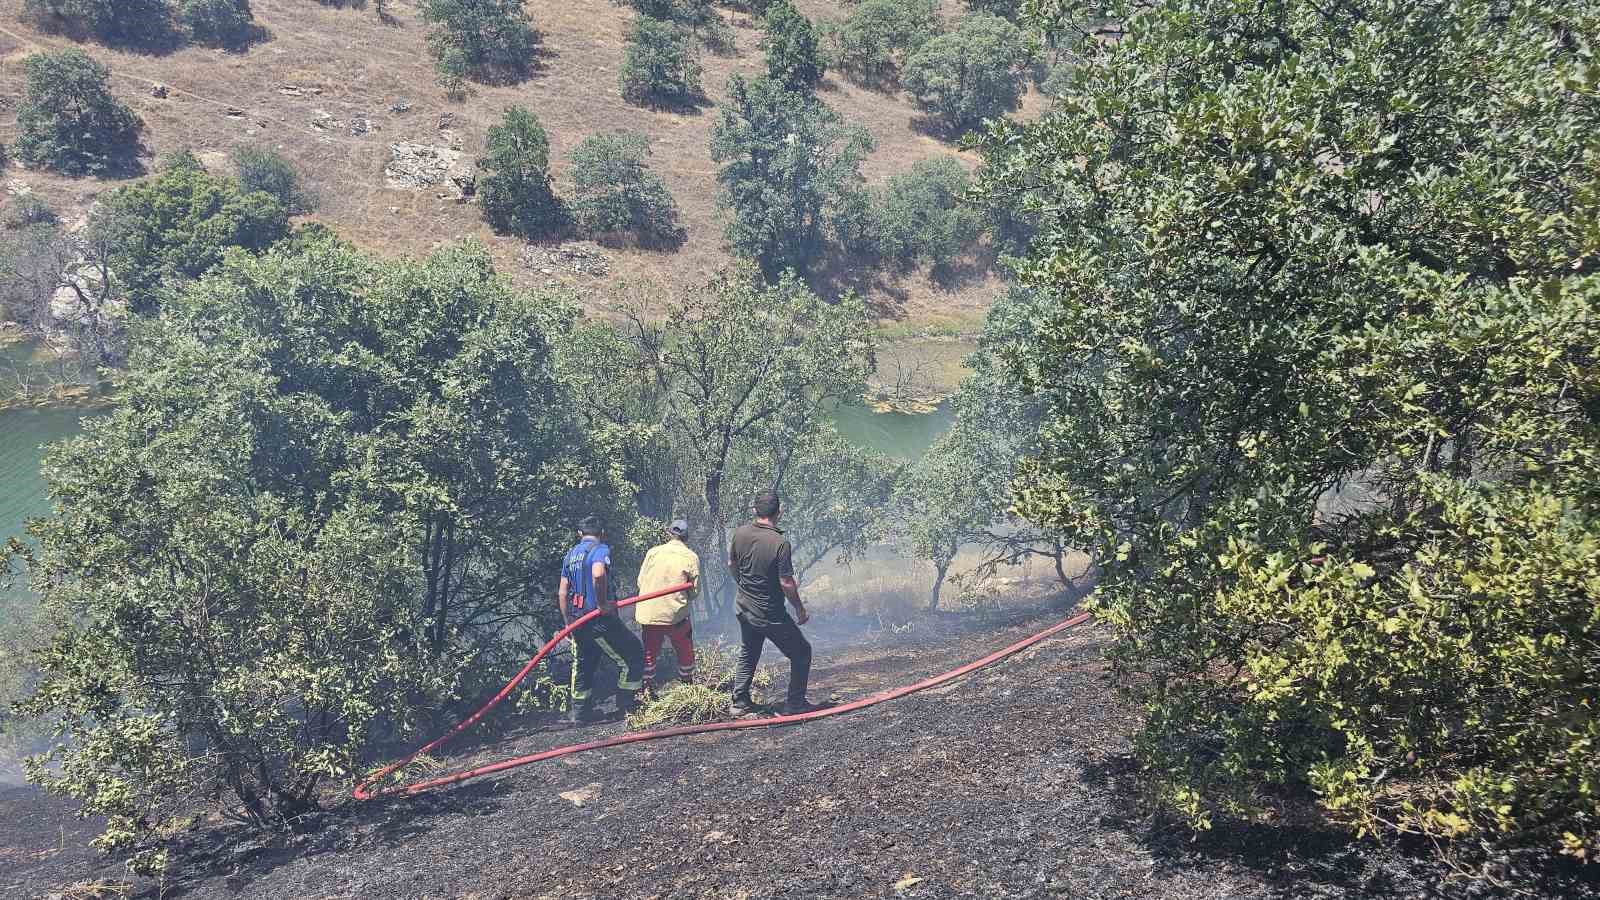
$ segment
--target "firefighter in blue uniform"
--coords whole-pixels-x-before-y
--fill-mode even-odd
[[[618,714],[625,714],[634,708],[643,673],[643,652],[641,644],[619,617],[610,574],[610,548],[605,542],[604,529],[598,519],[592,516],[584,519],[579,526],[580,541],[565,555],[557,599],[567,625],[596,608],[603,613],[572,633],[575,649],[573,692],[570,716],[573,722],[592,722],[602,718],[594,709],[593,681],[602,654],[611,657],[619,670],[616,695]]]

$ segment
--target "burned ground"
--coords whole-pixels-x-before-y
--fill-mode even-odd
[[[1141,815],[1132,796],[1126,738],[1135,716],[1112,697],[1101,653],[1105,636],[1085,627],[945,687],[857,713],[801,726],[686,738],[588,753],[413,799],[343,805],[288,839],[266,841],[218,828],[198,834],[183,868],[164,886],[167,897],[518,897],[559,898],[974,897],[1164,898],[1307,897],[1465,897],[1499,892],[1455,879],[1416,848],[1380,847],[1309,827],[1222,828],[1199,839]],[[908,633],[854,639],[820,633],[814,696],[852,696],[942,671],[1039,629],[1061,612],[1035,610],[986,618],[952,616],[922,620]],[[83,848],[93,829],[64,817],[65,808],[24,790],[0,796],[1,895],[47,896],[74,882],[120,879],[120,869]],[[551,724],[451,760],[452,766],[597,736],[620,726],[571,729]],[[1532,896],[1600,896],[1569,872],[1545,873]],[[136,888],[153,898],[160,887],[145,882]]]

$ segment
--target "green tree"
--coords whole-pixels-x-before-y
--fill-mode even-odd
[[[989,138],[993,183],[1038,178],[1054,209],[1022,276],[1050,300],[1035,327],[1012,347],[1012,371],[1049,406],[1037,459],[1019,478],[1015,501],[1027,516],[1095,549],[1107,572],[1096,603],[1116,634],[1117,680],[1149,713],[1135,744],[1158,795],[1197,824],[1253,812],[1261,783],[1304,785],[1333,819],[1365,832],[1422,834],[1457,847],[1528,844],[1592,859],[1600,846],[1597,634],[1593,585],[1600,576],[1600,388],[1592,373],[1600,297],[1600,203],[1592,141],[1600,125],[1600,74],[1580,37],[1600,30],[1595,7],[1581,2],[1322,5],[1293,0],[1250,6],[1204,0],[1109,4],[1123,38],[1084,44],[1083,74],[1038,123],[1000,125]],[[1062,23],[1082,19],[1079,3],[1059,3]]]
[[[785,91],[779,83],[765,77],[749,81],[734,75],[711,137],[711,156],[720,165],[718,205],[732,214],[725,234],[736,252],[755,261],[769,278],[786,269],[803,270],[820,251],[832,217],[842,210],[842,204],[861,189],[860,162],[873,145],[865,129],[844,126],[836,112],[811,96]]]
[[[209,796],[226,795],[233,813],[258,826],[276,826],[318,804],[325,783],[348,783],[372,748],[417,726],[421,715],[484,681],[503,678],[542,634],[534,617],[579,515],[596,511],[627,532],[629,500],[605,447],[576,432],[575,400],[556,376],[553,350],[576,312],[558,301],[515,294],[495,275],[483,247],[450,247],[421,262],[374,262],[315,230],[261,258],[238,256],[176,297],[136,343],[121,404],[75,439],[54,448],[44,465],[54,512],[29,526],[38,549],[22,552],[55,633],[39,659],[40,683],[23,710],[56,720],[63,733],[47,757],[30,765],[30,777],[108,819],[101,847],[150,846],[145,867],[161,865],[159,834]]]
[[[532,67],[537,46],[537,36],[525,11],[523,0],[424,0],[423,17],[434,27],[428,36],[429,48],[442,75],[466,77],[485,83],[512,81],[525,77]]]
[[[826,67],[821,55],[817,33],[812,23],[787,0],[782,0],[768,8],[763,20],[764,35],[762,45],[766,55],[767,76],[788,91],[801,92],[813,92],[824,76]]]
[[[160,45],[172,42],[175,37],[172,6],[168,0],[23,0],[24,15],[45,30],[65,33],[77,37],[93,37],[108,44]]]
[[[702,99],[701,68],[689,31],[672,23],[641,15],[636,17],[629,36],[619,77],[622,96],[632,104],[671,107],[693,106]]]
[[[251,192],[259,191],[274,197],[289,213],[303,213],[311,211],[316,206],[316,199],[303,185],[298,173],[290,162],[275,150],[246,146],[237,149],[232,155],[236,178],[244,191]]]
[[[1005,19],[981,13],[970,13],[959,20],[954,30],[929,40],[906,61],[900,82],[922,108],[934,116],[953,134],[965,134],[985,120],[1018,109],[1024,91],[1032,52],[1022,30]]]
[[[634,347],[632,357],[642,365],[621,371],[646,382],[632,394],[654,391],[655,416],[673,440],[687,484],[681,507],[697,506],[696,520],[711,523],[702,558],[718,560],[725,551],[729,526],[749,514],[750,491],[781,485],[784,471],[822,426],[832,404],[860,399],[871,364],[871,329],[862,300],[849,294],[832,303],[822,300],[790,273],[765,286],[750,271],[726,275],[664,308],[635,305],[626,309],[623,334]],[[704,574],[712,588],[702,594],[714,614],[724,613],[731,587],[723,566],[707,566]]]
[[[943,30],[934,0],[865,0],[852,8],[847,17],[829,33],[836,66],[861,84],[876,85],[895,82],[904,61]]]
[[[532,236],[554,232],[564,227],[564,212],[553,192],[549,170],[549,146],[545,131],[534,114],[523,106],[511,106],[500,124],[489,127],[484,155],[476,162],[480,172],[477,187],[477,195],[486,219],[497,231]]]
[[[570,154],[572,187],[568,204],[575,222],[585,233],[596,234],[631,231],[648,243],[670,243],[682,240],[676,204],[660,177],[648,170],[649,140],[643,135],[624,133],[589,136]]]
[[[132,310],[148,314],[159,308],[164,294],[184,282],[198,277],[220,263],[230,247],[259,252],[287,234],[287,212],[277,199],[263,192],[248,192],[232,179],[207,173],[192,155],[184,151],[168,161],[162,171],[152,179],[117,189],[107,199],[102,210],[91,216],[90,228],[103,234],[115,249],[110,264]]]
[[[875,229],[881,255],[903,267],[921,262],[936,265],[950,260],[978,238],[984,227],[983,215],[964,201],[970,178],[965,168],[952,156],[918,160],[906,173],[890,177],[878,204]]]
[[[136,115],[109,92],[107,68],[81,51],[73,48],[56,52],[31,55],[24,62],[25,94],[17,115],[17,135],[12,151],[23,161],[70,175],[102,174],[114,169],[135,152],[141,124]]]
[[[196,43],[220,46],[236,46],[249,40],[253,27],[253,16],[248,0],[178,0],[178,17]]]

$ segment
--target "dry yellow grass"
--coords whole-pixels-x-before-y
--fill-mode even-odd
[[[735,32],[737,51],[729,56],[704,55],[705,84],[713,104],[691,115],[647,110],[623,104],[616,81],[632,12],[607,0],[530,4],[530,13],[542,36],[542,54],[534,77],[514,86],[476,87],[464,103],[451,102],[436,84],[417,2],[390,0],[393,24],[382,24],[372,10],[330,7],[308,0],[252,0],[255,19],[271,37],[237,53],[190,46],[161,56],[82,45],[114,71],[113,88],[143,119],[151,158],[190,146],[209,164],[223,164],[228,153],[242,144],[272,147],[294,161],[323,202],[310,218],[325,222],[362,246],[386,254],[419,254],[444,241],[472,235],[490,245],[503,271],[524,285],[543,283],[547,277],[520,265],[521,241],[491,234],[474,206],[440,199],[434,192],[389,189],[383,176],[391,142],[406,140],[443,145],[439,118],[448,113],[455,141],[470,156],[480,150],[487,130],[512,103],[533,108],[549,132],[559,183],[567,153],[589,134],[625,129],[645,133],[653,140],[653,164],[679,202],[689,241],[674,254],[625,248],[613,251],[611,281],[649,281],[672,287],[701,281],[728,263],[707,142],[729,75],[754,72],[760,64],[759,33],[747,16],[723,11]],[[969,327],[999,289],[999,279],[981,273],[947,288],[919,273],[904,277],[844,271],[835,283],[861,288],[884,319],[905,329]],[[863,168],[870,182],[880,182],[918,159],[957,151],[912,127],[918,113],[906,97],[868,91],[830,74],[821,96],[849,121],[869,128],[878,146]],[[10,99],[10,112],[0,124],[0,141],[12,138],[22,59],[32,50],[71,43],[18,21],[22,0],[0,0],[0,96]],[[61,178],[13,168],[5,175],[21,180],[72,216],[115,182]],[[842,0],[799,0],[800,9],[817,20],[843,18]],[[343,123],[365,118],[373,129],[364,134],[312,124],[319,113]],[[603,294],[608,282],[567,275],[573,287]],[[155,83],[170,88],[165,100],[151,95]],[[945,0],[947,16],[961,13],[956,0]],[[1024,115],[1038,108],[1038,97],[1030,97]]]

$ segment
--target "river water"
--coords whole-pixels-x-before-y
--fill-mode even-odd
[[[40,472],[40,462],[44,445],[76,433],[81,419],[89,412],[81,408],[68,406],[51,408],[0,410],[0,545],[8,538],[21,535],[25,519],[46,514],[49,506]],[[20,592],[13,591],[9,596],[0,588],[0,623],[5,620]]]

